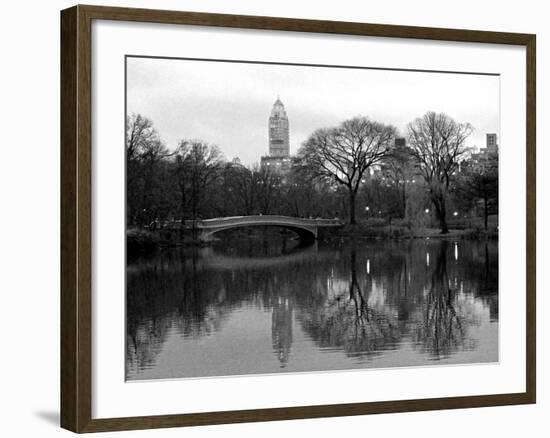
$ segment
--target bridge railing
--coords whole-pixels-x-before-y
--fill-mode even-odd
[[[256,215],[252,216],[245,216],[221,218],[215,218],[198,221],[198,228],[205,228],[225,226],[245,224],[281,224],[303,226],[333,226],[343,224],[339,219],[311,219],[274,215]]]
[[[216,228],[226,226],[252,224],[279,224],[301,226],[309,227],[314,226],[339,226],[344,223],[339,219],[311,218],[302,218],[277,215],[253,215],[251,216],[238,216],[219,218],[215,218],[200,220],[179,220],[155,221],[147,228],[154,229],[191,229],[195,227],[203,229]]]

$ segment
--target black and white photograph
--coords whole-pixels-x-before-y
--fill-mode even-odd
[[[230,60],[126,56],[126,380],[138,380],[209,377],[493,363],[499,362],[499,197],[500,79],[498,74],[390,69],[353,66],[289,64]]]

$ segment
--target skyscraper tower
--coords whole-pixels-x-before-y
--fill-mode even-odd
[[[289,138],[289,121],[284,106],[279,97],[277,99],[273,105],[268,123],[268,155],[261,157],[261,167],[268,168],[272,171],[279,173],[286,173],[290,168],[291,164]]]
[[[269,156],[274,157],[287,157],[290,155],[289,140],[289,121],[284,106],[279,97],[278,97],[273,106],[269,119]]]

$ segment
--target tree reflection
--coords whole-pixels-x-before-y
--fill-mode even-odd
[[[343,289],[316,306],[302,309],[301,321],[304,329],[321,348],[343,349],[348,355],[360,358],[367,358],[384,350],[394,348],[400,337],[399,329],[393,316],[385,310],[369,305],[369,294],[374,286],[364,274],[358,274],[357,250],[352,246],[349,256],[349,280],[347,290]]]
[[[171,252],[152,260],[143,260],[128,271],[127,316],[127,361],[133,369],[144,369],[153,363],[170,330],[185,338],[199,339],[222,330],[225,322],[234,310],[244,305],[254,306],[269,311],[272,319],[272,348],[282,368],[288,362],[293,339],[292,328],[297,291],[326,291],[326,275],[337,256],[337,251],[326,251],[320,255],[315,248],[306,248],[278,257],[227,258],[209,250],[198,252]],[[307,299],[307,293],[302,293],[302,299]]]
[[[415,333],[415,339],[423,351],[428,353],[435,358],[442,358],[447,357],[459,348],[464,346],[466,335],[461,319],[454,306],[455,298],[455,291],[451,288],[447,268],[447,260],[448,242],[443,240],[436,250],[436,258],[431,277],[423,305],[423,318],[422,323],[417,325]]]
[[[179,252],[151,260],[141,260],[140,267],[134,273],[130,268],[127,277],[127,368],[135,367],[139,369],[145,369],[155,362],[156,355],[160,352],[169,332],[174,331],[184,337],[192,337],[197,338],[219,330],[229,309],[225,306],[212,305],[215,292],[220,290],[215,286],[216,278],[199,275],[200,265],[198,254],[194,251],[190,253]]]

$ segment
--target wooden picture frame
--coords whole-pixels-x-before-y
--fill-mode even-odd
[[[536,129],[536,79],[535,75],[536,37],[530,34],[509,33],[296,19],[91,6],[78,6],[61,11],[61,427],[76,432],[91,432],[264,421],[359,415],[536,403],[536,248],[535,244],[536,214],[536,162],[535,151]],[[526,47],[526,121],[527,168],[526,219],[527,223],[526,250],[526,391],[519,393],[325,405],[186,414],[92,419],[92,286],[91,264],[92,232],[92,157],[91,152],[92,112],[91,70],[92,66],[91,27],[93,20],[106,20],[272,30],[447,41],[517,45]]]

